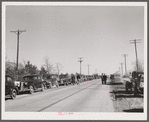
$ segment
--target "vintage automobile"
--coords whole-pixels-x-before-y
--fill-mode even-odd
[[[71,75],[67,74],[61,74],[59,77],[59,82],[58,80],[59,85],[66,85],[71,84]]]
[[[18,94],[18,90],[16,86],[15,85],[13,77],[12,77],[8,75],[6,75],[5,78],[5,96],[8,96],[12,98],[13,99],[15,99],[17,94]]]
[[[87,76],[86,75],[82,76],[84,77],[84,81],[87,81]]]
[[[110,77],[111,82],[114,82],[115,81],[114,76],[114,74],[111,74]]]
[[[135,96],[139,93],[143,93],[144,87],[144,73],[143,72],[139,72],[133,71],[132,74],[131,78],[129,79],[131,80],[127,80],[125,86],[126,91],[130,91],[129,90],[133,92],[134,96]]]
[[[34,91],[41,90],[39,91],[44,91],[44,85],[43,80],[41,76],[37,74],[33,74],[31,75],[27,75],[23,76],[23,80],[21,81],[17,81],[17,83],[16,87],[17,87],[19,92],[22,92],[29,91],[30,94],[34,93]]]
[[[49,88],[53,88],[51,87],[55,86],[59,87],[58,80],[59,82],[59,78],[57,74],[52,74],[48,75],[45,79],[44,77],[43,83],[44,81],[44,86],[49,89]]]
[[[94,79],[99,79],[99,78],[98,74],[94,73],[96,74],[93,74]]]
[[[88,80],[93,80],[93,76],[92,75],[88,75]]]

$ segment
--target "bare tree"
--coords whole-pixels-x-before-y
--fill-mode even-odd
[[[53,66],[50,62],[48,57],[44,57],[44,63],[43,67],[45,68],[48,73],[49,74],[53,73]]]
[[[59,75],[59,74],[63,67],[61,63],[56,63],[56,67],[55,68],[58,75]]]
[[[27,63],[27,61],[23,59],[23,65],[25,66]]]
[[[144,69],[144,62],[139,60],[138,61],[138,71],[142,71],[143,73]],[[135,72],[137,69],[136,64],[135,66],[136,62],[133,62],[134,66],[133,70],[134,68]]]

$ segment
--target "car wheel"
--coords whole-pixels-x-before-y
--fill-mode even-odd
[[[29,88],[30,92],[29,90],[30,94],[32,94],[34,93],[34,89],[33,86],[30,86]]]
[[[126,83],[125,88],[125,90],[128,91],[128,87]]]
[[[47,85],[46,84],[43,85],[45,90],[46,88],[47,90]]]
[[[52,89],[52,84],[50,84],[50,88]]]
[[[135,95],[133,96],[137,96],[137,85],[135,84],[134,90],[133,94]]]
[[[43,84],[40,86],[42,87],[41,90],[43,92],[45,88]]]
[[[48,90],[50,86],[47,86],[47,88]]]
[[[125,91],[128,91],[128,87],[124,88],[127,90]]]
[[[16,98],[17,92],[15,89],[13,89],[11,94],[11,98],[14,99]]]

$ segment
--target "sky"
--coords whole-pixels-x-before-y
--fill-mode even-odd
[[[103,73],[110,74],[117,72],[121,66],[120,63],[124,63],[124,58],[121,54],[128,54],[127,59],[126,57],[127,70],[132,70],[134,66],[133,63],[136,59],[135,54],[135,48],[134,44],[130,44],[129,40],[140,39],[141,43],[137,43],[137,50],[139,61],[144,61],[144,8],[140,6],[85,6],[50,6],[7,6],[6,9],[6,52],[7,60],[12,62],[16,61],[17,47],[17,34],[9,32],[11,31],[22,30],[26,30],[26,32],[22,32],[19,39],[20,43],[19,48],[19,62],[30,61],[34,65],[36,65],[39,70],[44,63],[44,58],[48,57],[50,61],[53,65],[58,62],[63,65],[62,73],[73,73],[80,72],[80,68],[79,57],[83,57],[83,61],[81,64],[82,74],[88,74],[88,66],[89,64],[89,74],[97,73],[99,74]],[[123,72],[125,72],[124,65],[123,66]]]

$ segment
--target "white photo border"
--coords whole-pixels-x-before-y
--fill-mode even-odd
[[[147,2],[2,2],[2,82],[3,80],[1,87],[2,91],[1,92],[1,101],[2,105],[1,108],[2,116],[2,120],[147,120],[147,82],[144,82],[145,89],[144,94],[144,112],[142,113],[116,113],[104,112],[100,113],[96,112],[84,112],[86,113],[80,112],[73,112],[73,115],[68,115],[67,112],[62,112],[63,114],[63,116],[58,115],[58,112],[5,112],[5,99],[4,101],[5,95],[5,81],[5,70],[4,72],[5,66],[5,48],[6,32],[5,34],[6,26],[5,20],[6,16],[6,6],[11,5],[21,6],[19,5],[28,6],[143,6],[144,8],[144,77],[145,75],[144,80],[147,81]]]

